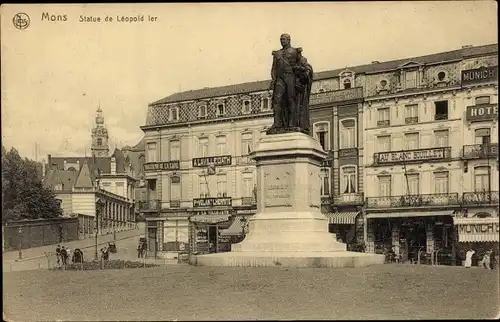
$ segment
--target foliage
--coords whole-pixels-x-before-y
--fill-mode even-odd
[[[138,261],[111,260],[107,261],[103,261],[103,269],[113,269],[136,268],[143,268],[158,267],[159,265],[151,263],[146,263]],[[92,260],[94,261],[84,261],[82,266],[82,263],[73,263],[66,265],[65,270],[83,270],[97,270],[101,269],[101,261]],[[55,267],[50,270],[61,270],[61,267]]]
[[[53,191],[44,187],[42,182],[41,167],[39,163],[26,158],[22,159],[17,150],[13,147],[8,153],[2,145],[2,223],[14,220],[26,219],[55,218],[62,216],[62,211]]]

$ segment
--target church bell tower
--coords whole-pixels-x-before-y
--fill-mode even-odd
[[[109,157],[108,135],[108,131],[104,125],[104,119],[102,115],[102,111],[100,107],[97,110],[95,121],[95,125],[92,130],[92,143],[91,148],[92,156],[99,157]]]

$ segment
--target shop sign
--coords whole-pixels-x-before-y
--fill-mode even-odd
[[[493,120],[498,118],[498,105],[496,104],[494,105],[486,105],[468,106],[466,115],[467,121],[474,121]]]
[[[471,69],[462,71],[462,85],[492,81],[497,81],[497,66],[493,66],[491,67],[483,67],[475,69]]]
[[[179,170],[180,168],[180,162],[178,161],[168,161],[166,162],[159,162],[145,163],[144,166],[144,170],[146,171],[161,170]]]
[[[230,214],[229,210],[208,210],[206,211],[197,211],[195,215],[190,218],[191,223],[192,222],[199,223],[214,224],[227,221],[229,220],[231,214]]]
[[[463,224],[463,223],[459,225],[459,233],[466,234],[471,234],[486,233],[490,234],[492,233],[499,234],[500,232],[500,224],[498,223],[475,223]]]
[[[356,87],[354,88],[347,89],[325,92],[312,94],[310,97],[310,105],[314,105],[319,104],[340,102],[352,100],[359,99],[363,98],[363,87]]]
[[[231,207],[232,205],[232,198],[230,197],[221,197],[219,198],[197,198],[193,199],[193,208],[208,207],[213,207],[222,206]]]
[[[392,163],[416,161],[444,159],[450,157],[449,148],[433,148],[429,149],[423,149],[408,151],[387,152],[377,153],[374,156],[375,161],[377,164],[386,163]]]
[[[216,166],[224,166],[231,165],[232,163],[232,159],[231,155],[226,155],[224,156],[217,156],[198,158],[193,158],[192,161],[192,166],[195,167],[207,167],[212,164]]]

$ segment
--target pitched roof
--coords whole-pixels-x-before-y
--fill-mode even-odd
[[[374,63],[352,67],[348,69],[358,74],[397,69],[401,65],[409,61],[414,61],[423,64],[436,63],[461,59],[478,56],[498,53],[498,44],[491,44],[480,46],[463,48],[456,50],[415,57],[383,62]],[[193,90],[176,93],[159,100],[150,104],[153,105],[200,99],[205,98],[225,96],[262,91],[268,90],[270,80],[250,82],[219,87],[207,88]],[[345,70],[345,68],[314,73],[314,79],[318,80],[338,77],[339,73]]]
[[[112,157],[115,157],[116,167],[116,173],[123,173],[127,172],[125,170],[126,166],[125,157],[123,153],[120,149],[115,148],[115,150],[112,155]]]
[[[93,173],[99,171],[102,173],[111,173],[111,157],[51,157],[49,167],[52,169],[57,168],[55,169],[64,170],[64,160],[68,163],[75,163],[79,162],[81,167],[86,161],[91,171]]]
[[[43,183],[45,188],[54,188],[58,184],[62,184],[62,192],[70,192],[75,183],[78,176],[78,172],[74,170],[64,170],[52,169],[48,171]]]
[[[84,163],[80,170],[74,186],[76,188],[92,188],[94,185],[94,181],[95,177],[92,173],[87,163]]]

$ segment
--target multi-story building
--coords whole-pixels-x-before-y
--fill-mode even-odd
[[[322,180],[321,188],[322,206],[322,212],[329,218],[329,231],[337,234],[338,239],[348,243],[348,247],[357,240],[363,240],[363,231],[362,206],[364,202],[362,177],[363,173],[363,146],[357,142],[362,142],[363,129],[362,124],[363,109],[362,108],[364,75],[359,76],[349,69],[319,73],[331,77],[315,83],[313,95],[311,99],[310,118],[313,135],[330,155],[325,161],[321,170]]]
[[[464,166],[467,162],[470,142],[474,136],[471,131],[485,129],[477,132],[479,141],[487,131],[496,131],[496,125],[490,120],[488,126],[478,124],[467,126],[466,113],[477,113],[477,107],[470,101],[478,98],[479,106],[494,111],[497,106],[494,85],[488,83],[477,89],[470,89],[462,83],[462,71],[471,69],[470,64],[482,64],[496,71],[498,50],[497,44],[477,47],[467,46],[459,50],[378,64],[376,69],[366,75],[364,108],[365,194],[365,238],[367,251],[374,252],[384,246],[393,246],[396,252],[417,260],[419,253],[434,255],[438,249],[443,256],[456,257],[456,236],[452,216],[461,212],[464,197],[471,191],[472,178]],[[470,166],[471,172],[480,174],[477,180],[483,180],[483,164],[489,157],[476,162],[478,167]],[[497,168],[488,166],[487,178],[498,178]],[[481,182],[475,186],[482,190],[486,185]],[[490,146],[490,140],[483,146]]]
[[[461,158],[463,163],[462,200],[463,209],[460,216],[456,216],[455,223],[458,228],[458,238],[460,242],[482,243],[497,242],[500,234],[498,212],[499,198],[498,171],[499,167],[498,158],[498,90],[497,67],[497,55],[492,55],[479,58],[475,57],[464,61],[461,77],[462,89],[465,93],[464,101],[465,111]],[[475,249],[477,245],[473,245]]]
[[[45,168],[44,179],[44,185],[54,190],[57,198],[61,201],[61,206],[65,215],[78,215],[80,219],[80,231],[83,237],[91,236],[97,227],[100,234],[104,234],[116,231],[135,228],[135,221],[134,204],[137,184],[136,175],[132,160],[140,164],[140,157],[129,152],[130,148],[125,152],[117,149],[109,157],[108,132],[105,126],[101,108],[98,108],[95,123],[91,133],[92,141],[91,157],[54,157],[48,154],[48,163]]]

